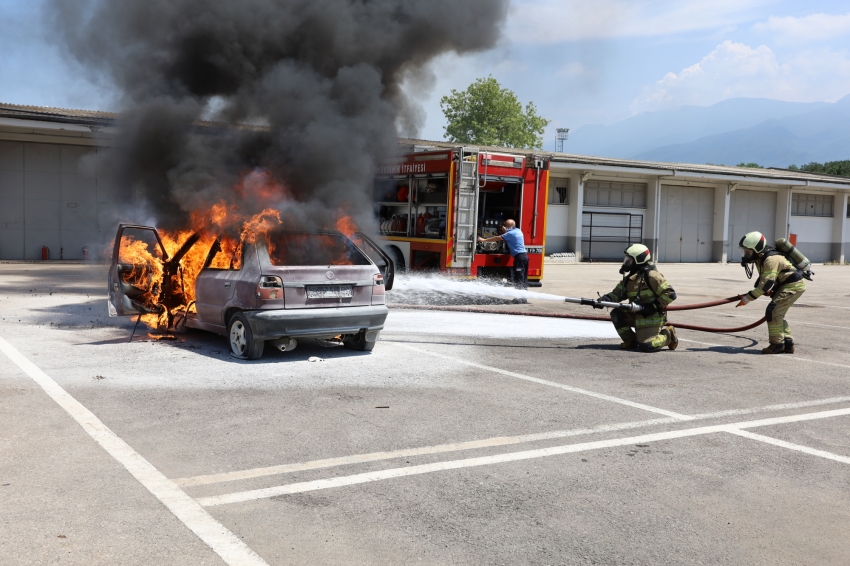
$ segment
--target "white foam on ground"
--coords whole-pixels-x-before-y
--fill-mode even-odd
[[[443,335],[512,339],[556,338],[619,338],[610,322],[507,315],[442,311],[423,311],[396,309],[392,308],[385,324],[384,332],[388,334]]]
[[[552,294],[526,290],[522,290],[500,284],[494,284],[479,280],[461,280],[444,277],[440,275],[426,275],[406,274],[396,278],[392,290],[387,293],[395,302],[405,302],[404,297],[409,296],[417,296],[424,292],[429,293],[438,293],[450,296],[470,297],[474,296],[507,299],[534,299],[560,302],[564,302],[564,297]]]

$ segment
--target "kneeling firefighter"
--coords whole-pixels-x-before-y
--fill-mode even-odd
[[[785,254],[767,245],[763,234],[757,231],[748,233],[741,239],[739,246],[742,251],[741,265],[745,268],[748,278],[752,278],[752,263],[756,266],[759,276],[754,289],[740,296],[741,300],[737,306],[743,306],[763,295],[769,296],[771,300],[766,309],[765,316],[767,322],[769,338],[769,346],[761,350],[763,354],[794,353],[794,343],[790,328],[784,317],[792,304],[798,300],[806,288],[804,279],[809,272],[805,273],[791,262]],[[782,244],[785,240],[778,240],[777,245]],[[795,251],[789,244],[784,244]],[[807,265],[808,261],[801,255]]]
[[[667,324],[666,307],[676,299],[676,293],[651,260],[650,250],[645,245],[635,244],[625,250],[624,263],[619,271],[624,277],[612,292],[600,297],[597,301],[619,302],[628,299],[629,303],[634,303],[642,307],[639,312],[626,312],[617,308],[611,311],[611,319],[623,342],[620,347],[624,349],[638,348],[645,352],[655,352],[666,346],[673,351],[678,345],[678,339],[674,327]],[[594,308],[604,308],[600,305],[593,304]]]

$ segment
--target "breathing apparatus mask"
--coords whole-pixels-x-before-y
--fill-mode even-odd
[[[753,275],[753,265],[758,255],[765,251],[766,247],[766,240],[763,234],[757,231],[748,233],[743,237],[739,243],[739,247],[742,252],[741,264],[749,280]]]
[[[619,272],[621,275],[630,275],[635,273],[641,267],[649,262],[650,258],[650,251],[646,246],[639,244],[635,244],[624,250],[624,260]]]

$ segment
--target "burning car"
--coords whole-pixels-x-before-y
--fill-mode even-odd
[[[200,233],[188,233],[179,245],[171,241],[171,255],[159,232],[154,227],[123,224],[118,229],[108,276],[110,316],[138,316],[149,324],[176,330],[187,327],[209,331],[228,337],[232,355],[242,359],[259,359],[267,343],[283,351],[294,349],[297,338],[339,339],[350,349],[372,351],[388,314],[384,291],[393,288],[394,264],[380,247],[362,234],[288,232],[279,226],[257,232],[245,230],[239,241]]]

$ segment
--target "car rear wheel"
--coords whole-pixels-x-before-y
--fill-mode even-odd
[[[259,359],[262,355],[265,342],[261,340],[254,340],[252,331],[246,317],[241,313],[237,313],[231,317],[228,326],[228,334],[232,355],[240,359],[245,359],[252,360]]]
[[[367,341],[367,331],[364,330],[355,335],[354,335],[343,340],[343,345],[349,349],[361,351],[372,351],[377,341]]]

